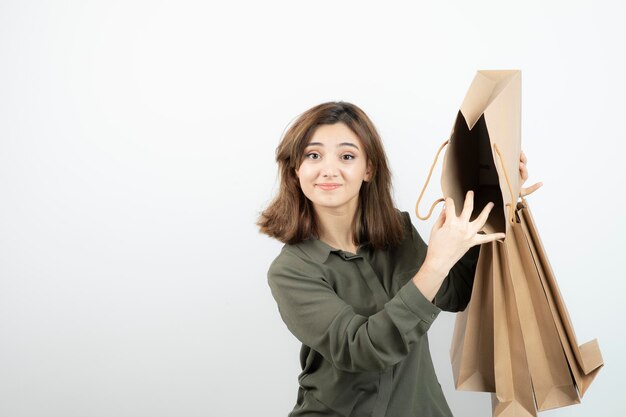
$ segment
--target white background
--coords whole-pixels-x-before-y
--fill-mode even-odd
[[[360,105],[380,130],[393,171],[396,206],[411,213],[417,229],[427,241],[432,223],[415,220],[414,205],[438,146],[446,139],[467,88],[478,69],[522,69],[522,148],[529,157],[530,185],[540,180],[546,184],[528,199],[581,344],[597,336],[606,364],[580,404],[539,414],[547,416],[623,416],[624,337],[624,185],[625,7],[619,1],[460,1],[456,2],[286,1],[0,1],[0,417],[45,416],[286,416],[296,401],[299,343],[281,320],[266,281],[266,270],[283,245],[260,234],[253,223],[278,188],[274,151],[286,127],[299,113],[323,101],[344,100]],[[490,416],[489,394],[454,391],[448,354],[455,315],[444,312],[429,331],[436,370],[455,416]],[[424,210],[441,194],[438,182],[441,160],[424,201]]]

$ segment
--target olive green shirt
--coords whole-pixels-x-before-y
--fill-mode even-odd
[[[469,301],[480,246],[472,247],[449,272],[433,302],[425,298],[412,281],[425,259],[427,246],[411,222],[408,212],[403,212],[405,235],[399,247],[383,250],[374,250],[366,243],[359,247],[356,254],[336,249],[317,239],[310,239],[295,245],[285,245],[268,270],[268,283],[282,319],[293,334],[301,343],[300,360],[302,371],[298,377],[299,385],[296,404],[289,417],[317,416],[340,417],[418,417],[452,415],[435,373],[429,349],[427,331],[442,310],[462,311]]]

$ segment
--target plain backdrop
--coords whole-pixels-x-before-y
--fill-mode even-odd
[[[545,185],[528,199],[580,342],[598,338],[606,364],[580,404],[539,414],[547,416],[623,416],[622,378],[625,374],[624,295],[626,233],[624,185],[625,7],[620,1],[267,1],[0,1],[0,6],[0,417],[286,416],[296,402],[299,343],[282,322],[267,283],[266,270],[283,245],[259,233],[254,222],[278,189],[274,152],[285,129],[301,112],[323,101],[342,100],[358,104],[371,118],[381,133],[393,172],[395,204],[409,213],[426,242],[433,221],[417,221],[413,208],[438,146],[447,138],[462,100],[477,69],[522,69],[522,148],[528,156],[529,185],[542,180]],[[489,394],[455,391],[448,354],[455,315],[443,312],[428,333],[438,376],[455,416],[491,416]],[[424,199],[424,210],[441,194],[439,184],[440,162]]]

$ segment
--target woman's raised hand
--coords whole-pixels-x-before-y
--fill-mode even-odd
[[[524,184],[528,178],[528,171],[526,167],[527,159],[525,153],[521,149],[520,158],[520,162],[519,166],[520,176],[522,180],[520,187]],[[521,187],[520,196],[524,197],[530,194],[535,191],[543,185],[542,182],[538,182],[529,187]]]
[[[474,221],[470,221],[474,203],[474,194],[471,190],[467,193],[461,215],[457,217],[453,199],[449,197],[445,199],[445,206],[433,227],[430,234],[426,258],[424,262],[432,269],[446,275],[455,263],[473,246],[505,238],[505,233],[481,234],[477,233],[483,228],[494,205],[491,201],[486,205],[480,214]]]
[[[505,233],[482,234],[478,233],[483,227],[494,204],[490,202],[484,208],[479,216],[472,222],[468,221],[473,211],[473,200],[474,194],[471,190],[467,193],[461,216],[457,217],[453,200],[449,196],[445,201],[445,206],[431,231],[425,262],[434,270],[447,275],[452,266],[473,246],[504,238]],[[524,197],[532,193],[542,186],[542,182],[536,183],[529,187],[522,187],[528,178],[527,157],[521,149],[519,169],[521,180],[521,190],[520,195]]]

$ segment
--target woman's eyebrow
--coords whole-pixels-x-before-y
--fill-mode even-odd
[[[359,150],[358,146],[356,144],[348,142],[343,142],[339,144],[338,143],[337,147],[346,146],[350,146],[355,148],[358,150]],[[324,144],[320,142],[311,142],[306,146],[324,146]]]

